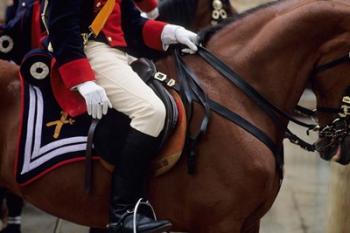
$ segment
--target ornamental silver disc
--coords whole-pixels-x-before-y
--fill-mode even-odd
[[[35,62],[30,68],[30,73],[32,77],[36,79],[41,80],[45,79],[49,74],[49,68],[45,63],[41,62]]]
[[[13,48],[14,46],[14,42],[12,38],[11,37],[7,35],[2,35],[4,36],[0,36],[0,52],[5,53],[5,54],[10,52]]]

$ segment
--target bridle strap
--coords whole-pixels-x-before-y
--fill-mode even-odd
[[[321,107],[317,107],[317,112],[327,113],[332,114],[337,114],[341,112],[341,109],[339,108]]]
[[[251,85],[241,78],[239,74],[238,74],[219,59],[205,48],[201,46],[199,46],[198,54],[209,64],[233,84],[240,89],[249,97],[267,114],[276,122],[280,122],[277,115],[279,115],[297,124],[305,127],[310,129],[315,127],[316,125],[303,122],[296,119],[287,113],[284,112],[270,102],[253,88]]]
[[[350,63],[350,54],[347,54],[332,61],[325,64],[319,66],[314,69],[311,76],[314,77],[318,74],[335,67],[342,64]],[[318,107],[315,111],[303,107],[297,104],[296,111],[302,112],[301,113],[310,117],[314,115],[315,113],[319,112],[333,114],[337,114],[341,112],[341,109],[339,108],[322,107]]]
[[[348,54],[344,56],[336,59],[330,62],[319,66],[313,71],[312,76],[314,76],[319,73],[323,72],[334,67],[342,64],[349,63],[350,61],[350,55]]]
[[[296,112],[303,115],[310,117],[311,117],[315,114],[316,110],[312,110],[299,105],[297,105],[295,109]]]

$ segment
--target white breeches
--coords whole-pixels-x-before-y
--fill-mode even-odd
[[[166,114],[165,106],[155,93],[141,79],[132,69],[128,63],[128,56],[126,53],[100,42],[89,41],[85,48],[85,53],[95,73],[96,79],[96,83],[104,88],[111,102],[114,109],[127,115],[131,120],[131,127],[145,134],[155,137],[159,136],[160,133],[164,126]]]

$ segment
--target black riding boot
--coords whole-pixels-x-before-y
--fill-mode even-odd
[[[148,174],[148,168],[152,157],[157,150],[158,139],[144,134],[132,128],[126,140],[126,143],[120,155],[118,164],[112,175],[112,187],[110,213],[110,222],[108,232],[111,233],[133,233],[133,210],[138,199],[144,197],[144,186],[145,180]],[[171,223],[166,220],[157,221],[138,212],[137,217],[137,233],[160,233],[166,231],[171,227]]]

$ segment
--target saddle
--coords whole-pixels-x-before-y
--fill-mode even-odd
[[[141,58],[131,63],[132,69],[137,73],[146,84],[151,87],[151,88],[163,102],[166,108],[166,120],[164,128],[162,135],[161,146],[166,142],[166,140],[171,134],[175,128],[178,120],[179,115],[177,106],[175,101],[173,97],[169,92],[164,86],[164,82],[169,86],[176,81],[172,80],[168,80],[166,75],[157,71],[154,63],[150,60],[146,58]]]
[[[164,129],[161,136],[160,152],[154,159],[152,163],[153,171],[154,176],[160,175],[171,169],[179,159],[185,144],[186,130],[186,115],[184,106],[180,97],[176,91],[164,87],[174,85],[175,81],[169,78],[164,74],[157,72],[155,65],[149,60],[143,58],[134,62],[131,66],[136,73],[149,85],[165,104],[166,108],[167,117]],[[36,49],[26,55],[20,67],[20,74],[24,81],[23,83],[43,90],[43,92],[50,92],[49,95],[53,95],[54,104],[49,104],[50,108],[54,105],[58,106],[59,110],[55,110],[57,115],[60,110],[62,122],[67,123],[64,127],[71,127],[67,122],[71,122],[77,121],[81,118],[87,118],[91,120],[86,114],[81,114],[85,108],[78,106],[84,106],[85,103],[78,93],[69,91],[68,96],[63,95],[59,92],[63,85],[57,72],[55,62],[48,50]],[[123,114],[114,110],[109,112],[98,124],[93,140],[94,144],[94,154],[99,154],[102,158],[101,162],[109,170],[114,167],[110,164],[115,164],[115,151],[119,151],[123,143],[117,145],[113,139],[117,137],[125,137],[130,119]],[[24,120],[29,115],[23,114]],[[22,182],[27,184],[24,180],[16,178]],[[69,104],[61,104],[68,100]],[[56,163],[49,166],[57,167]],[[61,164],[65,163],[56,159]],[[20,159],[17,161],[22,161],[26,159]],[[44,100],[49,99],[44,96]],[[17,156],[22,156],[20,152]],[[21,171],[16,171],[17,175]],[[32,176],[30,180],[35,180]],[[21,168],[21,165],[16,166]]]

